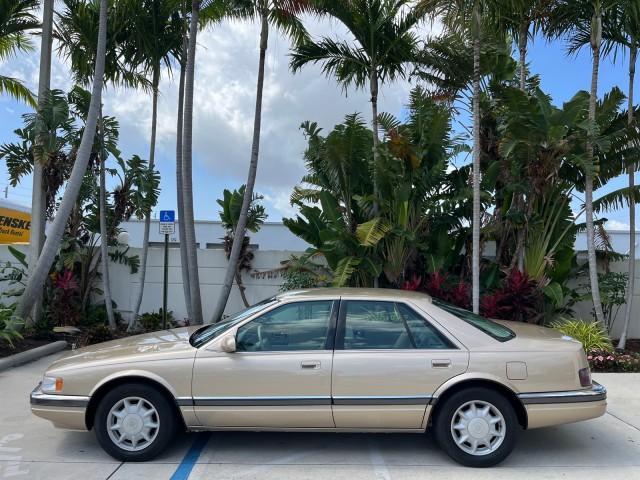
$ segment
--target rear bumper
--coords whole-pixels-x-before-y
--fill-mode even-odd
[[[526,408],[528,419],[527,428],[531,429],[586,420],[602,416],[606,410],[606,387],[594,382],[592,388],[583,390],[556,392],[524,393],[518,396]]]
[[[85,418],[90,397],[86,396],[57,395],[43,393],[39,384],[31,393],[30,398],[31,410],[33,414],[41,418],[51,421],[55,427],[76,430],[87,430]]]

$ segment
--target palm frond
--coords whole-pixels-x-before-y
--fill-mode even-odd
[[[383,218],[375,218],[357,226],[356,231],[356,236],[361,245],[367,247],[372,247],[378,244],[387,234],[391,228],[389,224]]]
[[[0,75],[0,94],[7,94],[11,96],[15,99],[23,102],[35,108],[37,106],[37,102],[33,94],[22,82],[17,79]]]

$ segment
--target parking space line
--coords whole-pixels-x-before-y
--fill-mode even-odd
[[[170,480],[187,480],[200,455],[211,437],[211,432],[198,434],[193,443],[183,458],[182,461],[172,476]]]
[[[116,468],[106,479],[107,480],[111,479],[124,464],[124,462],[121,462]]]
[[[614,414],[607,410],[607,414],[613,417],[619,421],[632,428],[636,430],[640,431],[640,428],[630,423]]]

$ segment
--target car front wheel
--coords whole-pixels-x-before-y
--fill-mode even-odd
[[[462,465],[473,467],[489,467],[497,464],[504,460],[514,448],[518,429],[518,421],[512,405],[503,395],[487,388],[478,387],[460,391],[445,400],[444,405],[438,405],[433,425],[435,437],[441,447],[449,456]]]
[[[106,394],[98,406],[94,423],[97,439],[106,452],[116,459],[123,461],[144,461],[152,459],[163,451],[173,438],[176,430],[176,420],[174,410],[163,394],[149,385],[126,384],[118,386]]]

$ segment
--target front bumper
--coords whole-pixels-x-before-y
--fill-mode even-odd
[[[524,393],[518,395],[525,407],[527,412],[529,429],[581,421],[599,417],[605,413],[607,392],[604,386],[594,382],[590,389],[570,391],[554,392]]]
[[[86,423],[86,411],[91,397],[85,396],[47,394],[42,392],[40,384],[31,392],[30,398],[31,410],[34,415],[43,418],[52,422],[55,427],[76,430],[87,430]]]

